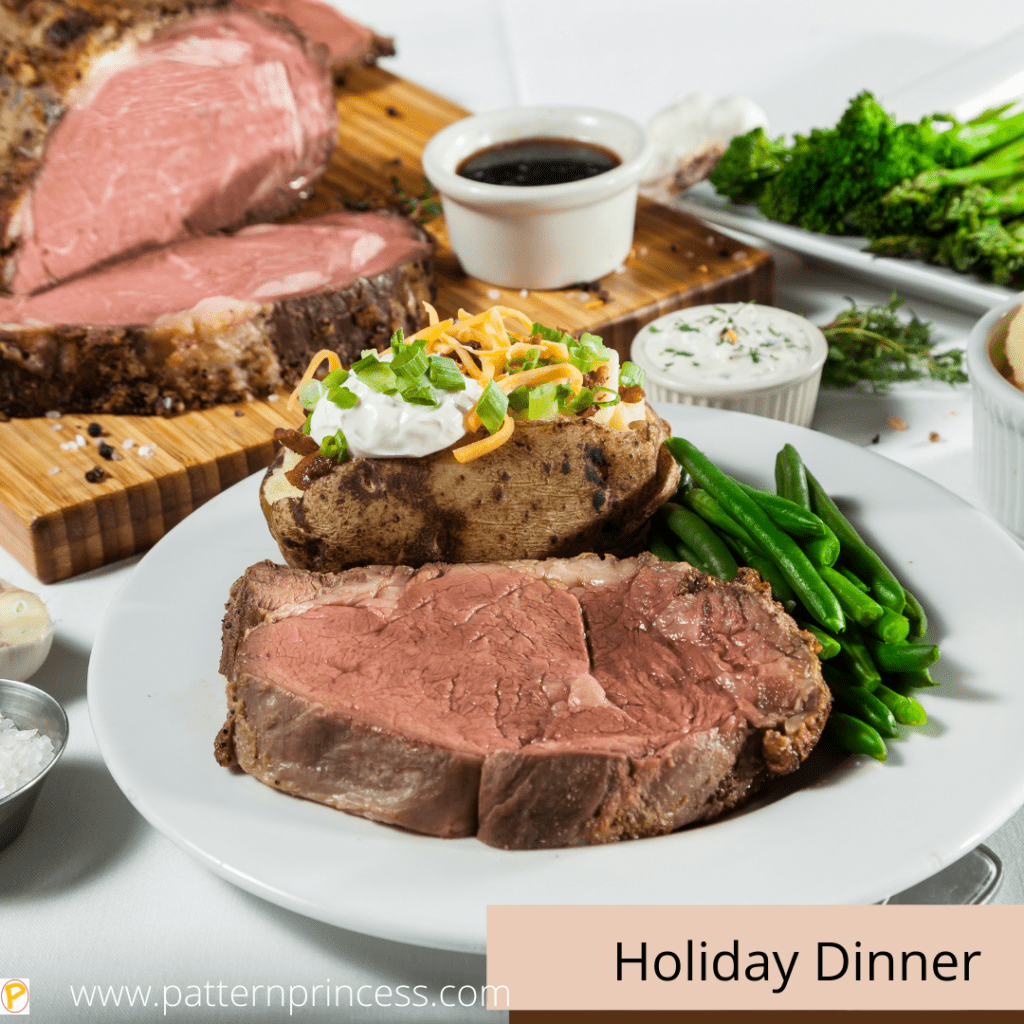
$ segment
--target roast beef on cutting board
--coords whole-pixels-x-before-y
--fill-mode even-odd
[[[345,15],[336,8],[319,0],[239,0],[243,5],[287,18],[311,39],[326,46],[335,75],[343,75],[346,70],[359,64],[372,65],[380,57],[395,55],[393,39],[379,35]]]
[[[0,281],[10,293],[31,293],[114,259],[195,235],[278,217],[295,209],[325,169],[336,138],[337,117],[327,52],[280,17],[216,0],[5,0],[0,12]]]
[[[747,799],[766,779],[794,771],[819,738],[831,704],[811,636],[800,631],[751,569],[727,584],[682,563],[661,563],[651,554],[626,560],[586,554],[570,560],[353,569],[339,574],[317,574],[262,562],[250,568],[233,586],[224,621],[221,671],[227,679],[228,718],[215,743],[219,762],[240,767],[275,789],[433,836],[470,836],[507,849],[574,846],[657,835],[719,815]]]
[[[432,243],[428,235],[408,219],[387,213],[339,212],[290,224],[250,226],[233,235],[214,235],[181,241],[21,300],[0,298],[0,410],[10,416],[39,416],[52,409],[73,412],[168,414],[266,394],[282,383],[294,383],[317,350],[328,347],[350,363],[367,347],[384,348],[397,328],[411,334],[425,323],[422,302],[433,300]]]

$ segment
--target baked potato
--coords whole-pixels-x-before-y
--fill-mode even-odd
[[[287,564],[315,571],[338,571],[355,565],[490,561],[523,558],[569,557],[584,552],[627,554],[639,549],[649,517],[676,491],[681,471],[662,443],[670,434],[669,425],[647,406],[645,421],[636,421],[623,431],[589,419],[560,418],[518,422],[509,441],[473,462],[457,462],[452,446],[419,458],[355,458],[339,463],[321,457],[317,443],[298,431],[280,432],[282,447],[263,479],[260,493],[262,512]],[[457,444],[487,436],[484,429]]]

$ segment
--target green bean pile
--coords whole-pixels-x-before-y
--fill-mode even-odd
[[[835,700],[826,731],[846,750],[886,760],[886,740],[899,736],[897,725],[916,726],[926,723],[925,708],[910,694],[913,689],[935,685],[927,669],[939,658],[938,646],[920,641],[928,629],[925,611],[851,525],[803,463],[795,448],[788,444],[778,453],[775,466],[776,494],[754,489],[726,475],[690,442],[676,436],[665,443],[690,479],[657,515],[650,550],[664,560],[683,560],[704,572],[731,581],[742,564],[754,568],[771,587],[774,596],[821,645],[822,672]]]

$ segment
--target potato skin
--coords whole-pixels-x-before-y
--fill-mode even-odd
[[[283,448],[267,471],[261,490],[261,506],[284,559],[292,567],[318,571],[339,571],[356,565],[491,561],[524,558],[569,557],[585,552],[630,554],[640,546],[647,520],[676,490],[681,470],[662,443],[671,434],[667,424],[648,407],[646,420],[623,432],[589,420],[518,421],[511,439],[493,452],[465,465],[456,461],[449,448],[422,458],[352,459],[313,481],[301,495],[267,500],[267,485],[276,472],[280,476],[288,450]]]

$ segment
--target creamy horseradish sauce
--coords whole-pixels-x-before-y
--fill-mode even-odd
[[[446,448],[465,435],[464,416],[474,408],[482,393],[482,387],[472,378],[464,377],[465,390],[455,392],[435,389],[438,405],[434,407],[409,403],[398,395],[391,396],[375,391],[351,373],[343,385],[357,396],[359,402],[351,408],[341,408],[329,399],[326,392],[318,400],[310,419],[310,436],[319,443],[341,430],[347,440],[350,457],[357,458],[421,457]],[[393,357],[392,351],[378,353],[380,362],[389,362]]]
[[[770,378],[786,376],[811,360],[814,328],[789,312],[751,303],[727,303],[685,309],[661,318],[640,334],[637,341],[642,343],[642,356],[639,360],[635,342],[633,358],[649,371],[653,370],[683,384],[741,386],[756,382],[770,383]]]

